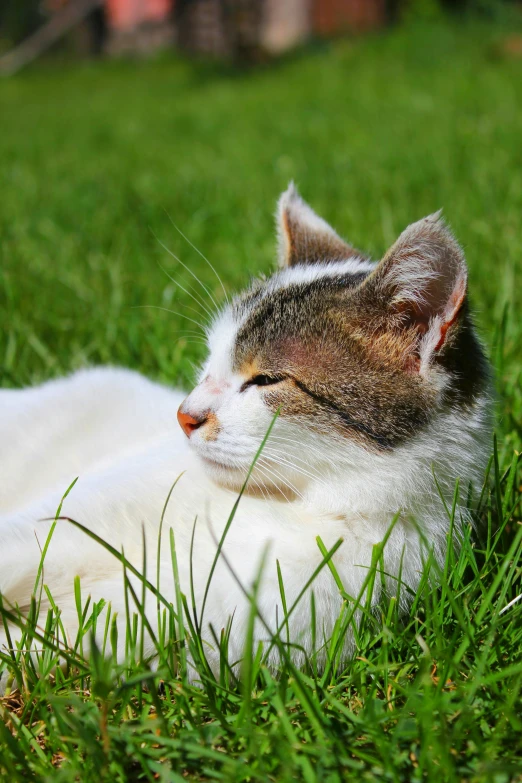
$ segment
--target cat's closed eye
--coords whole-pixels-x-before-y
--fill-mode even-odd
[[[241,388],[241,392],[245,390],[251,386],[265,386],[274,385],[284,380],[284,376],[272,376],[265,374],[259,374],[254,376],[249,380],[245,382]]]

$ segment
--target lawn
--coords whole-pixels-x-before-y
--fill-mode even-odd
[[[430,563],[409,617],[399,617],[392,600],[362,619],[356,659],[344,670],[297,672],[286,666],[275,680],[258,659],[245,668],[243,682],[237,682],[225,671],[219,683],[207,677],[201,689],[170,677],[167,663],[152,680],[144,663],[116,672],[97,657],[88,672],[73,666],[53,683],[37,682],[30,660],[21,655],[11,668],[24,678],[23,693],[0,702],[0,780],[107,781],[377,781],[522,781],[522,600],[501,611],[522,592],[521,472],[516,459],[522,444],[520,277],[522,266],[522,60],[509,56],[503,43],[507,31],[493,26],[440,24],[399,29],[364,39],[318,44],[274,64],[244,73],[164,57],[149,63],[46,64],[0,85],[0,383],[6,387],[30,384],[89,364],[108,363],[134,367],[154,378],[188,387],[204,350],[193,322],[205,318],[192,278],[174,254],[201,278],[218,302],[223,292],[212,271],[176,227],[213,262],[229,291],[241,288],[252,275],[269,272],[274,262],[273,211],[277,196],[293,178],[312,205],[354,244],[379,257],[407,224],[441,207],[468,255],[472,307],[497,373],[498,403],[497,443],[479,514],[484,532],[466,536],[459,553],[450,548],[439,590],[430,584]]]

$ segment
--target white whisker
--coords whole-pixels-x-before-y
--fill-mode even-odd
[[[287,463],[278,463],[281,468],[291,468],[293,473],[303,477],[309,481],[313,482],[314,484],[318,484],[322,485],[326,489],[330,488],[326,481],[316,476],[311,476],[308,474],[304,473],[300,470],[295,468],[296,467]]]
[[[193,339],[187,339],[183,337],[180,337],[179,339],[175,341],[174,345],[178,345],[183,339],[184,345],[186,345],[193,344],[201,346],[201,345],[206,346],[206,341],[203,339],[199,340]]]
[[[283,457],[295,459],[303,464],[310,469],[314,469],[315,467],[310,461],[305,458],[291,452],[285,444],[280,447],[278,443],[275,443],[263,450],[266,451],[270,448],[273,453],[281,454]],[[320,451],[318,449],[314,451],[317,455],[322,456]],[[281,453],[280,448],[285,448],[285,451]]]
[[[270,468],[264,463],[260,466],[258,461],[257,465],[258,464],[262,472],[270,474],[273,476],[293,493],[298,496],[302,499],[304,499],[302,494],[287,478],[283,476],[271,465]],[[278,489],[282,492],[281,488],[279,486]],[[288,500],[284,494],[283,492],[284,497]]]
[[[175,285],[202,307],[209,317],[210,321],[215,317],[211,310],[207,307],[203,301],[199,296],[197,297],[189,291],[171,276],[169,272],[163,267],[159,264],[160,269],[167,275],[174,285]]]
[[[290,500],[285,493],[280,485],[280,481],[278,478],[278,483],[276,483],[277,491],[280,492],[287,502],[290,502]],[[271,472],[268,472],[260,467],[259,468],[260,472],[267,478],[270,479],[270,475],[268,474]],[[271,483],[274,483],[273,480],[274,477],[272,473],[272,476]]]
[[[191,275],[202,288],[211,300],[216,310],[219,310],[219,307],[211,292],[208,288],[194,272],[172,251],[160,240],[156,237],[155,237],[161,246]]]
[[[296,439],[278,435],[270,435],[269,442],[282,442],[280,443],[295,445],[301,455],[303,452],[303,450],[309,451],[311,453],[323,454],[323,450],[318,446],[310,444],[304,444],[300,441]]]
[[[185,319],[200,327],[205,335],[207,331],[207,327],[200,322],[185,315],[184,314],[165,307],[154,305],[140,305],[136,306],[132,306],[131,309],[156,309],[164,311],[175,315]]]
[[[276,450],[265,449],[264,453],[272,457],[280,464],[290,467],[298,473],[315,481],[319,481],[322,483],[326,484],[326,475],[320,472],[313,466],[296,457],[294,458],[306,465],[308,469],[307,471],[299,465],[295,464],[289,457],[281,454]]]
[[[321,450],[318,446],[308,443],[304,444],[296,438],[292,438],[275,433],[271,433],[269,441],[279,441],[296,445],[301,452],[305,449],[314,452],[321,452]]]
[[[252,481],[256,486],[262,495],[264,499],[268,499],[268,495],[264,487],[251,475],[250,477],[250,481]]]
[[[216,270],[212,264],[208,259],[192,242],[181,230],[174,222],[169,214],[167,213],[168,218],[174,227],[178,232],[185,240],[201,257],[208,265],[216,277],[221,286],[226,300],[228,304],[230,301],[224,285],[221,278]]]

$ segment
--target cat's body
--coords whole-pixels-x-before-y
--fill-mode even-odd
[[[175,528],[182,588],[189,595],[189,550],[194,520],[197,515],[193,565],[193,576],[199,608],[219,537],[237,499],[237,491],[219,487],[205,475],[172,413],[178,409],[184,395],[151,383],[135,373],[109,369],[87,371],[31,391],[39,409],[39,420],[49,431],[49,447],[38,452],[48,454],[59,444],[52,436],[68,425],[72,406],[87,411],[117,391],[129,400],[129,405],[97,419],[98,430],[85,438],[90,441],[86,454],[80,454],[74,442],[60,445],[61,462],[37,460],[35,467],[36,485],[28,472],[27,491],[16,493],[22,503],[3,503],[0,530],[0,567],[2,591],[10,601],[25,605],[33,589],[41,551],[63,492],[77,475],[79,480],[63,504],[62,514],[81,522],[119,550],[124,546],[126,558],[142,570],[142,525],[147,539],[148,575],[155,583],[158,532],[161,515],[171,484],[180,476],[167,509],[164,521],[161,591],[172,599],[173,587],[168,528]],[[261,599],[264,612],[275,628],[278,586],[275,559],[280,561],[289,602],[295,597],[322,558],[315,539],[319,534],[328,548],[347,533],[347,523],[324,509],[319,513],[301,499],[292,501],[246,494],[242,499],[223,548],[243,584],[249,587],[257,574],[264,549],[269,545],[271,565],[265,572],[266,600]],[[112,601],[113,609],[124,615],[121,564],[80,531],[62,519],[56,529],[45,562],[45,582],[50,585],[72,636],[77,625],[76,608],[71,594],[74,575],[80,574],[83,594]],[[232,649],[236,660],[240,657],[249,605],[222,559],[214,575],[204,615],[220,630],[234,613]],[[387,514],[378,534],[369,535],[354,515],[348,561],[347,588],[355,590],[364,576],[364,568],[352,580],[353,562],[367,562],[370,546],[380,540],[389,520]],[[335,586],[326,574],[315,583],[316,598],[321,601],[321,582],[327,586],[323,596],[332,609],[333,619],[339,608]],[[127,427],[136,433],[138,421],[144,430],[139,443],[121,442]],[[20,398],[20,416],[14,409],[12,422],[20,421],[31,405]],[[42,493],[39,472],[44,474],[51,489]],[[148,599],[153,623],[155,600],[151,594]],[[12,456],[8,468],[21,456],[22,451]],[[309,625],[308,605],[302,626]],[[15,464],[13,486],[20,467]],[[17,392],[1,392],[16,399]]]
[[[266,283],[259,284],[220,314],[209,335],[209,357],[196,388],[183,403],[184,394],[153,383],[132,372],[110,368],[87,370],[37,388],[18,391],[0,390],[0,589],[5,601],[27,610],[40,561],[40,552],[65,489],[79,476],[60,513],[95,531],[141,570],[145,536],[148,578],[155,582],[159,524],[169,489],[179,476],[165,515],[160,563],[160,590],[171,602],[175,598],[168,529],[175,531],[182,592],[190,594],[190,545],[196,516],[191,576],[199,612],[218,542],[254,456],[277,411],[279,416],[240,503],[224,544],[225,559],[219,558],[208,595],[202,631],[209,642],[208,623],[219,633],[233,615],[230,659],[240,659],[250,606],[235,578],[249,589],[267,552],[258,601],[262,616],[274,630],[283,617],[276,559],[283,575],[287,602],[291,604],[322,559],[316,537],[328,548],[344,539],[333,559],[347,594],[358,595],[371,561],[372,547],[383,539],[396,512],[402,512],[384,552],[390,591],[401,567],[403,581],[415,590],[423,562],[417,523],[440,561],[447,543],[449,519],[433,479],[434,472],[450,508],[456,479],[480,485],[488,450],[489,428],[487,371],[467,315],[465,267],[459,248],[436,216],[409,228],[379,266],[363,258],[340,240],[290,189],[281,204],[281,232],[285,269]],[[125,604],[121,563],[79,529],[62,519],[57,525],[44,563],[44,578],[61,610],[67,632],[73,640],[79,622],[72,588],[74,576],[81,577],[82,595],[109,601],[123,623]],[[327,639],[338,616],[342,598],[327,567],[313,583],[319,638]],[[311,636],[309,593],[290,618],[292,640],[310,650]],[[149,593],[150,621],[155,625],[155,598]],[[258,623],[256,636],[266,639],[266,630]],[[0,625],[0,647],[6,647],[5,632]],[[217,653],[209,648],[209,660],[217,666]],[[120,635],[121,657],[125,649],[123,624]],[[457,526],[466,513],[458,509]]]

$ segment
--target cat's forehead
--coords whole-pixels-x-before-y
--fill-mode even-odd
[[[304,264],[286,268],[275,274],[267,281],[266,294],[290,285],[306,284],[314,282],[333,280],[342,280],[348,286],[358,282],[376,268],[376,263],[364,257],[352,256],[351,258],[341,261],[324,262],[313,264]]]
[[[239,296],[216,318],[208,335],[209,356],[203,372],[217,376],[232,373],[247,374],[253,371],[250,362],[256,356],[263,356],[272,360],[283,359],[289,350],[296,361],[300,353],[308,362],[311,347],[310,336],[323,330],[326,316],[339,305],[339,297],[357,288],[375,267],[375,263],[363,258],[353,258],[345,261],[295,267],[279,271],[268,279],[256,281],[250,290]]]
[[[218,315],[208,333],[209,358],[205,366],[205,371],[217,375],[232,371],[239,348],[256,350],[259,339],[283,338],[289,333],[311,326],[316,319],[321,318],[323,309],[331,299],[332,294],[356,288],[375,268],[376,264],[362,257],[349,259],[345,261],[297,266],[279,271],[266,280],[257,280],[249,290],[235,298],[232,303]]]
[[[286,317],[295,319],[297,311],[306,318],[319,310],[333,292],[348,291],[358,286],[377,265],[363,258],[353,258],[342,262],[323,263],[312,265],[299,265],[279,271],[267,280],[256,281],[250,290],[234,300],[232,309],[238,332],[245,331],[250,326],[260,326],[266,319],[267,325],[276,312],[280,319]]]
[[[322,334],[328,321],[335,315],[345,321],[349,320],[351,294],[357,290],[374,268],[374,263],[361,259],[351,259],[346,262],[299,266],[281,271],[262,284],[258,285],[234,303],[234,312],[237,324],[235,352],[236,364],[259,349],[275,349],[290,338],[295,346],[300,339],[310,348],[310,337]]]

